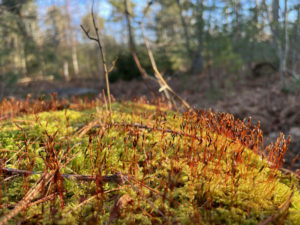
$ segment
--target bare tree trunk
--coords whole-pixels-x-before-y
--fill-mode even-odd
[[[70,81],[69,70],[69,65],[67,61],[64,61],[64,73],[65,81],[69,82]]]
[[[196,11],[197,25],[196,33],[197,37],[198,45],[196,50],[193,56],[191,68],[191,72],[195,74],[195,73],[199,73],[203,68],[204,64],[204,62],[202,54],[204,40],[203,42],[204,23],[203,14],[204,9],[203,0],[198,0],[197,3]]]
[[[185,42],[187,52],[191,58],[192,56],[192,51],[190,45],[190,35],[188,29],[188,27],[186,23],[185,19],[183,15],[183,9],[181,3],[180,5],[180,0],[176,0],[176,2],[178,6],[180,14],[181,22],[182,26],[184,30]]]
[[[287,20],[287,0],[285,0],[284,13],[284,49],[282,59],[282,68],[280,72],[281,74],[283,85],[284,87],[285,85],[285,83],[284,74],[287,68],[287,59],[289,47],[288,27]]]
[[[72,45],[71,43],[72,47],[72,60],[73,64],[74,72],[76,76],[79,74],[79,68],[77,54],[77,48],[76,44],[74,40],[74,38],[71,39]],[[73,38],[73,34],[71,34],[72,36]]]
[[[30,66],[30,59],[26,56],[28,56],[30,51],[32,51],[32,48],[36,46],[34,46],[34,41],[32,37],[32,36],[29,35],[26,29],[25,25],[22,20],[21,18],[17,18],[17,25],[22,35],[24,46],[24,58],[26,70],[25,76],[27,76],[32,73]]]
[[[52,13],[51,18],[52,25],[54,32],[54,36],[53,40],[55,56],[54,57],[55,69],[55,73],[58,74],[59,72],[59,65],[57,60],[58,52],[58,47],[59,43],[58,32],[57,26],[56,15],[53,15]],[[53,10],[57,9],[56,8],[56,5],[55,0],[53,0],[51,1],[53,8]],[[53,13],[56,12],[54,11],[53,11]]]
[[[285,84],[284,73],[284,69],[285,63],[283,62],[284,58],[284,53],[279,40],[279,0],[273,0],[272,3],[272,13],[271,28],[272,33],[273,45],[277,53],[280,63],[279,69],[280,75],[280,79],[283,85]]]
[[[234,10],[235,14],[235,23],[236,27],[238,27],[240,23],[240,15],[239,13],[241,8],[241,4],[240,0],[235,0],[235,6]]]
[[[77,53],[77,44],[74,35],[74,30],[71,23],[71,16],[69,8],[69,0],[65,0],[65,9],[68,20],[67,18],[67,28],[70,34],[70,40],[72,55],[72,62],[75,76],[77,76],[79,73],[79,69]]]
[[[13,69],[14,73],[18,73],[18,68],[20,64],[19,63],[19,55],[17,50],[15,53],[14,51],[12,56],[13,58]],[[14,35],[11,39],[12,46],[14,49],[18,49],[18,47],[17,40],[15,36]]]
[[[148,77],[147,73],[142,66],[137,56],[136,51],[133,35],[132,26],[131,28],[130,11],[129,1],[128,0],[124,0],[125,11],[125,15],[127,23],[128,34],[129,42],[129,46],[134,60],[138,69],[139,70],[144,81],[148,79]]]
[[[297,45],[292,48],[293,49],[292,66],[292,73],[296,74],[297,72],[297,59],[299,58],[300,50],[299,46],[300,45],[296,44]],[[300,5],[299,3],[297,10],[297,18],[295,27],[294,38],[294,43],[298,43],[297,42],[300,38]]]
[[[21,59],[21,70],[23,74],[27,74],[26,65],[25,55],[24,48],[21,50],[21,55],[20,53]]]

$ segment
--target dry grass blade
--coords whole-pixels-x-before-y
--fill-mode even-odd
[[[28,206],[33,199],[41,192],[42,188],[50,182],[53,178],[56,171],[52,170],[54,171],[52,171],[48,173],[44,173],[42,176],[31,189],[27,192],[23,198],[15,207],[12,211],[5,216],[1,218],[0,223],[0,225],[8,224],[7,223],[7,222]]]
[[[139,181],[136,179],[132,177],[131,179],[141,186],[142,186],[155,193],[158,195],[163,197],[163,194],[162,194],[158,191],[152,188],[140,181]]]
[[[300,181],[300,173],[298,174],[296,169],[296,172],[293,171],[285,168],[280,168],[281,171],[285,174],[291,174],[299,179],[299,183]]]
[[[154,203],[147,199],[139,189],[134,185],[126,178],[125,178],[128,184],[129,183],[131,187],[131,188],[145,200],[155,211],[159,214],[167,221],[168,221],[169,224],[173,224],[171,222],[164,213],[155,206]]]
[[[101,194],[98,194],[94,195],[91,197],[85,200],[79,204],[75,207],[71,209],[71,210],[67,212],[67,214],[77,210],[78,209],[85,205],[92,200],[98,197]],[[105,194],[115,191],[117,191],[123,188],[121,187],[117,188],[116,188],[109,190],[108,190],[102,193]]]
[[[42,203],[47,201],[52,200],[58,195],[58,193],[55,193],[48,195],[31,203],[27,206],[29,207]]]
[[[99,123],[96,119],[95,121],[93,121],[85,126],[78,130],[74,135],[75,136],[79,135],[79,137],[81,137],[86,134],[89,130]]]
[[[284,212],[288,209],[291,202],[291,200],[294,194],[294,192],[292,192],[289,197],[288,199],[278,211],[277,213],[269,217],[257,225],[266,225],[272,222],[277,220],[277,219],[280,215],[280,214]]]

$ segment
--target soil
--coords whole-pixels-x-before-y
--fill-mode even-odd
[[[291,88],[284,91],[281,90],[281,83],[278,74],[257,77],[249,76],[239,80],[229,79],[221,79],[212,81],[210,77],[201,75],[197,76],[182,77],[176,76],[170,77],[167,81],[177,94],[184,98],[191,106],[201,109],[210,109],[214,111],[232,113],[236,118],[245,119],[251,116],[254,123],[260,120],[265,139],[265,145],[275,141],[282,131],[286,137],[291,135],[291,142],[288,153],[286,155],[286,167],[295,170],[300,169],[300,156],[298,159],[296,154],[300,154],[300,88]],[[90,79],[75,79],[69,82],[54,80],[40,80],[29,80],[25,82],[20,82],[12,86],[8,86],[4,84],[0,84],[0,99],[12,97],[17,98],[26,98],[27,93],[31,93],[32,97],[38,97],[43,94],[49,94],[56,91],[61,97],[82,96],[95,97],[105,89],[105,84],[104,80]],[[114,97],[119,100],[130,100],[144,96],[150,99],[158,96],[157,93],[151,92],[142,80],[137,79],[129,82],[125,81],[118,81],[111,84],[111,92]],[[159,90],[158,86],[151,84],[151,90]]]

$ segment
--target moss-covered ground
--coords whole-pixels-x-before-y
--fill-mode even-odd
[[[300,224],[300,197],[298,181],[292,174],[285,175],[279,170],[289,142],[282,137],[272,146],[263,149],[262,134],[258,126],[253,126],[250,121],[243,122],[236,120],[229,114],[214,114],[210,112],[188,112],[183,114],[155,106],[139,103],[113,103],[113,111],[111,120],[103,104],[93,108],[78,110],[67,109],[23,115],[0,121],[0,179],[1,185],[0,198],[0,224],[19,203],[45,172],[56,170],[54,178],[44,186],[31,202],[26,203],[26,207],[7,222],[11,224],[114,224],[277,224]],[[107,179],[108,175],[118,175],[118,179]]]

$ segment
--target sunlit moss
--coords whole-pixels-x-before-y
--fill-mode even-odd
[[[15,223],[21,218],[36,223],[80,224],[95,221],[99,224],[107,222],[117,196],[128,194],[134,199],[133,203],[124,209],[113,222],[117,224],[130,224],[174,223],[189,224],[198,222],[205,224],[255,224],[278,212],[293,193],[284,224],[300,224],[300,197],[298,183],[296,177],[284,175],[276,168],[272,168],[270,164],[252,149],[241,142],[238,138],[232,139],[230,135],[213,128],[213,117],[207,116],[184,115],[166,110],[160,110],[154,106],[134,103],[113,103],[112,122],[108,119],[109,115],[103,105],[94,110],[67,110],[47,112],[15,118],[1,123],[0,144],[1,149],[11,150],[4,156],[9,159],[5,167],[20,169],[29,169],[40,173],[46,169],[45,161],[47,157],[46,142],[52,142],[59,158],[63,162],[65,155],[74,156],[66,166],[59,171],[64,174],[71,173],[94,175],[101,171],[102,176],[119,172],[132,175],[138,182],[133,180],[120,188],[120,190],[110,192],[92,200],[76,209],[78,205],[100,191],[95,182],[87,183],[69,179],[64,181],[64,208],[61,208],[60,199],[44,203],[43,210],[41,205],[32,206],[10,222]],[[16,204],[24,194],[24,183],[26,179],[31,186],[38,178],[38,174],[31,178],[16,178],[6,182],[1,182],[2,190],[2,204]],[[106,183],[101,187],[103,192],[119,187],[116,183]],[[0,207],[0,216],[7,214],[9,210]],[[135,124],[146,125],[150,129],[134,126]]]

